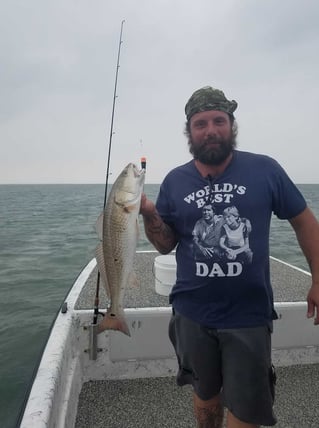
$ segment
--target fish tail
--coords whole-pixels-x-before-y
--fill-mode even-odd
[[[98,326],[98,334],[106,330],[115,330],[120,331],[129,336],[131,336],[130,331],[124,316],[124,313],[119,315],[113,313],[109,311],[108,311]]]

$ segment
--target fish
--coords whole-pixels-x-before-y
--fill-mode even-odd
[[[139,233],[139,227],[138,218],[145,177],[145,169],[139,170],[134,163],[129,163],[122,171],[115,181],[112,187],[104,209],[96,223],[96,230],[100,240],[95,252],[96,259],[101,281],[110,300],[110,304],[105,315],[98,325],[97,330],[98,334],[108,329],[121,331],[130,337],[130,332],[125,317],[123,305],[123,300],[127,285],[137,285],[138,281],[133,268],[134,259]]]

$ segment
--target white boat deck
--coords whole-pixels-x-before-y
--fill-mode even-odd
[[[75,428],[106,428],[141,428],[145,427],[194,428],[196,425],[193,417],[191,391],[190,387],[179,388],[175,384],[175,378],[172,372],[172,376],[131,379],[91,381],[84,383],[80,396]],[[278,419],[277,428],[319,428],[319,408],[318,404],[319,390],[319,364],[303,364],[277,368],[277,382],[275,411]],[[143,308],[168,306],[168,298],[157,294],[154,288],[155,281],[153,271],[153,263],[156,253],[137,254],[135,264],[137,275],[142,280],[139,288],[127,290],[124,304],[126,308]],[[310,276],[283,263],[275,260],[271,260],[271,273],[275,299],[276,302],[300,302],[305,300],[310,284]],[[92,308],[95,293],[96,273],[95,270],[88,280],[76,304],[75,308],[80,310]],[[105,293],[101,289],[100,298],[100,307],[105,308],[107,304]],[[312,352],[318,353],[317,347]]]

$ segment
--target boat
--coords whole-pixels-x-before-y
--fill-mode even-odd
[[[191,388],[187,386],[181,388],[176,386],[175,377],[177,366],[176,358],[167,333],[171,310],[167,296],[174,280],[176,266],[174,254],[162,256],[155,251],[137,251],[134,264],[141,286],[127,289],[124,302],[126,316],[131,334],[130,338],[119,331],[108,330],[96,335],[96,324],[92,324],[97,273],[96,262],[93,258],[79,275],[63,303],[51,331],[24,408],[17,425],[21,428],[102,428],[131,427],[137,428],[150,427],[190,428],[196,426],[193,414]],[[306,316],[307,305],[304,300],[311,283],[310,273],[271,257],[270,261],[272,282],[278,319],[274,323],[272,358],[277,371],[277,379],[275,412],[278,418],[277,427],[302,428],[318,427],[319,365],[319,329]],[[108,302],[106,294],[100,289],[101,312],[105,312]]]

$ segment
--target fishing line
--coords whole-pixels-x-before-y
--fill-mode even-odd
[[[108,180],[109,174],[111,153],[112,141],[113,133],[114,135],[113,129],[115,109],[116,100],[117,96],[117,90],[118,74],[120,66],[120,58],[121,46],[123,42],[122,39],[123,27],[125,20],[122,20],[121,25],[119,42],[117,58],[117,63],[116,68],[114,90],[113,97],[112,110],[110,131],[109,140],[107,162],[105,185],[104,199],[103,206],[103,210],[105,209],[107,200],[108,184]],[[100,273],[98,270],[97,278],[96,291],[94,305],[94,309],[93,324],[97,324],[98,314],[105,315],[99,311],[99,300],[100,278]]]

